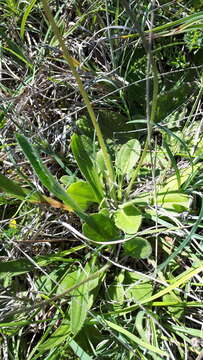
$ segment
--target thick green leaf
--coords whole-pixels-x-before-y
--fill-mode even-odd
[[[31,194],[32,190],[31,188],[30,190],[22,188],[19,184],[1,174],[0,175],[0,189],[1,189],[5,192],[19,199],[24,200],[27,196],[28,198],[29,191]]]
[[[118,229],[116,229],[116,228],[113,221],[108,217],[102,214],[103,213],[99,213],[97,214],[92,214],[91,217],[94,220],[95,226],[96,224],[95,228],[90,227],[88,224],[84,224],[83,227],[83,231],[84,235],[93,240],[99,242],[104,242],[118,239],[119,235]]]
[[[97,111],[98,118],[97,118],[99,126],[101,130],[102,134],[105,139],[116,139],[119,143],[123,143],[130,139],[134,137],[134,133],[131,132],[135,129],[134,124],[130,124],[128,121],[128,118],[117,111],[112,111],[108,109],[105,109]],[[94,130],[90,118],[86,116],[83,116],[77,120],[76,124],[79,129],[81,133],[87,136],[92,139],[94,138]],[[105,87],[105,83],[103,81],[101,85]]]
[[[101,149],[97,152],[96,156],[96,160],[99,173],[100,171],[103,174],[105,174],[106,169],[103,153]]]
[[[137,258],[143,258],[141,259],[147,258],[151,255],[152,249],[150,243],[145,239],[141,237],[135,237],[127,241],[123,244],[124,249],[126,254],[132,257]]]
[[[44,186],[59,199],[64,202],[65,205],[69,206],[84,220],[88,221],[88,216],[84,213],[83,212],[79,205],[67,194],[65,190],[59,183],[42,162],[37,151],[36,151],[25,137],[19,134],[16,135],[17,140],[23,151],[26,156],[30,162],[37,175]]]
[[[70,308],[70,324],[71,332],[74,336],[75,335],[80,331],[85,321],[87,315],[88,309],[88,282],[85,282],[84,284],[74,291],[73,290]],[[85,279],[89,274],[85,275],[87,274],[82,273],[80,277],[78,278],[78,282],[79,282]]]
[[[173,317],[179,320],[182,315],[184,311],[184,308],[180,305],[181,306],[176,305],[178,306],[169,306],[167,307],[167,311],[173,315]],[[176,301],[178,303],[176,304],[181,303],[181,298],[177,296],[176,297],[174,293],[169,293],[163,296],[163,301],[168,303]]]
[[[69,312],[70,318],[70,325],[72,334],[75,335],[80,331],[84,323],[87,316],[88,311],[93,304],[94,300],[94,296],[92,296],[92,292],[99,284],[100,279],[102,274],[98,274],[98,277],[91,279],[78,287],[72,292],[72,296],[71,301]],[[87,279],[94,273],[98,270],[98,266],[95,263],[95,258],[88,262],[85,267],[83,271],[79,270],[77,276],[76,284]]]
[[[178,192],[171,192],[167,193],[159,193],[157,197],[157,204],[167,210],[170,210],[175,211],[179,213],[180,212],[188,210],[189,208],[190,199],[188,195]]]
[[[60,325],[51,335],[45,342],[39,345],[38,349],[40,353],[40,354],[59,345],[63,342],[70,337],[71,333],[70,328],[70,323],[67,319],[63,319]]]
[[[81,209],[86,210],[92,202],[97,202],[97,199],[94,192],[92,188],[87,182],[83,181],[79,181],[70,185],[66,191],[69,196],[76,202],[78,203],[81,208]]]
[[[24,200],[28,201],[32,203],[41,204],[45,204],[45,203],[57,208],[61,207],[62,204],[51,198],[47,197],[38,191],[32,189],[24,188],[17,183],[1,174],[0,175],[0,189],[2,189],[5,193],[12,197],[22,200]],[[67,207],[66,211],[69,208]]]
[[[165,192],[160,192],[157,194],[156,201],[158,206],[163,208],[169,211],[172,211],[181,212],[189,209],[190,198],[188,195],[178,191],[169,191],[167,192],[163,191]],[[140,207],[144,207],[146,212],[150,211],[148,212],[154,213],[153,209],[147,210],[148,205],[154,206],[154,200],[152,194],[146,192],[139,195],[134,199],[126,203],[126,206],[133,206],[134,204]],[[174,179],[176,185],[178,183],[177,182],[175,178]]]
[[[77,135],[78,134],[74,134],[71,139],[71,148],[80,170],[85,178],[92,188],[99,203],[101,202],[104,196],[103,193],[101,181],[100,181],[97,169],[92,160],[87,152],[82,140],[82,137]]]
[[[122,146],[118,153],[115,161],[116,169],[117,173],[123,175],[129,174],[136,164],[139,159],[141,150],[140,142],[136,139],[131,139],[133,140],[129,140],[126,144],[122,145]]]
[[[164,180],[159,184],[159,193],[165,193],[177,191],[179,190],[179,186],[177,176],[176,174],[169,176],[164,182]],[[191,175],[192,174],[197,170],[200,165],[198,164],[196,165],[187,167],[179,170],[180,176],[180,185],[181,185],[186,182]]]
[[[124,205],[117,210],[114,215],[115,221],[116,226],[123,231],[129,234],[135,234],[138,230],[140,226],[142,221],[142,217],[141,213],[138,208],[133,205]]]
[[[121,271],[118,276],[116,276],[114,280],[111,284],[108,289],[108,300],[110,297],[111,302],[113,307],[117,307],[123,305],[123,304],[125,300],[125,285],[123,284],[125,276],[123,271]]]
[[[133,302],[140,302],[152,296],[153,290],[153,286],[149,279],[144,279],[139,275],[136,273],[126,271],[125,274],[125,295],[127,299]]]
[[[76,261],[71,258],[67,258],[65,257],[84,248],[85,246],[86,245],[82,245],[63,251],[56,253],[46,255],[42,256],[37,256],[33,258],[33,262],[32,263],[27,259],[23,259],[13,260],[5,262],[0,262],[0,279],[4,279],[7,274],[10,277],[17,276],[28,272],[33,270],[36,266],[41,267],[43,267],[55,262],[72,262]]]
[[[60,182],[67,187],[74,183],[74,182],[79,181],[81,180],[75,176],[77,175],[72,174],[74,175],[65,175],[60,178]]]

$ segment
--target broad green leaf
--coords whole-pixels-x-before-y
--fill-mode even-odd
[[[37,175],[44,186],[59,199],[72,209],[84,220],[88,222],[88,217],[82,210],[78,204],[68,195],[63,187],[59,183],[42,162],[36,150],[32,147],[27,138],[19,134],[16,135],[17,140],[23,151],[26,156],[30,162]]]
[[[127,206],[129,206],[136,205],[140,207],[144,207],[144,209],[147,205],[151,204],[151,200],[153,196],[151,193],[147,192],[143,192],[143,193],[137,195],[136,198],[129,201],[124,204]]]
[[[56,347],[69,338],[71,334],[70,327],[70,323],[67,319],[63,319],[60,325],[50,336],[45,342],[39,345],[38,349],[40,353],[44,353],[43,352],[55,347]]]
[[[167,192],[159,192],[156,197],[157,205],[169,211],[172,211],[181,212],[189,209],[190,199],[188,195],[178,191],[169,191]],[[149,212],[154,213],[153,209],[148,211],[147,206],[151,205],[152,207],[154,204],[154,200],[152,194],[146,192],[139,195],[134,199],[126,203],[125,202],[125,206],[134,206],[134,204],[140,207],[144,207],[145,211]],[[177,185],[177,181],[175,179],[176,183]]]
[[[107,296],[109,300],[109,297],[111,301],[111,305],[113,305],[113,307],[118,307],[118,306],[123,304],[125,300],[125,287],[124,280],[125,276],[123,271],[121,271],[119,275],[115,277],[115,278],[112,284],[109,286]]]
[[[135,166],[140,157],[141,147],[139,141],[136,139],[131,139],[133,140],[129,140],[126,144],[122,145],[122,146],[118,153],[116,157],[115,164],[117,173],[123,175],[128,175]]]
[[[28,195],[29,191],[32,192],[32,189],[28,190],[27,190],[23,188],[16,182],[8,178],[1,174],[0,175],[0,189],[1,189],[5,192],[19,199],[24,200]]]
[[[189,208],[190,199],[188,195],[178,192],[174,192],[163,193],[159,193],[157,197],[157,204],[167,210],[170,210],[178,212],[178,213],[181,212],[188,210]]]
[[[69,196],[76,202],[78,203],[82,210],[86,210],[89,206],[90,204],[94,202],[98,202],[98,201],[92,188],[87,182],[83,181],[79,181],[70,185],[66,191]]]
[[[150,297],[152,294],[153,290],[153,286],[151,282],[147,279],[143,279],[142,277],[135,273],[126,271],[125,274],[125,297],[129,300],[133,302],[139,302]]]
[[[56,292],[56,295],[58,295],[73,287],[75,285],[78,275],[78,270],[77,270],[70,272],[66,272],[65,274],[59,282],[59,285]]]
[[[152,295],[153,289],[153,285],[148,279],[144,279],[137,274],[132,272],[122,271],[115,279],[113,283],[109,286],[108,293],[108,297],[112,302],[112,304],[115,309],[122,305],[127,300],[131,302],[139,302],[147,298]]]
[[[178,108],[182,105],[185,99],[185,96],[189,96],[191,94],[192,90],[192,83],[189,83],[185,81],[180,82],[182,83],[175,83],[172,88],[163,92],[162,92],[158,95],[156,112],[157,112],[156,122],[162,122],[160,121],[166,118],[165,122],[165,124],[167,120],[167,127],[168,125],[170,130],[171,128],[170,117],[168,117],[172,114],[174,114],[177,109]],[[176,115],[176,127],[178,124],[178,118]],[[179,115],[181,113],[179,109]]]
[[[176,305],[178,306],[168,306],[167,309],[169,313],[171,313],[172,316],[178,320],[179,320],[184,311],[184,308],[180,305],[181,306]],[[181,305],[181,298],[177,296],[173,293],[169,293],[163,296],[163,302],[167,302],[169,303],[175,301],[178,303],[176,304],[180,303]]]
[[[62,263],[66,262],[70,263],[75,261],[74,259],[70,258],[71,257],[66,258],[67,256],[80,250],[84,248],[85,246],[86,245],[82,245],[63,251],[56,253],[46,255],[42,256],[37,256],[33,258],[33,262],[32,263],[27,259],[23,259],[13,260],[5,262],[0,262],[0,279],[4,279],[7,274],[10,277],[17,276],[28,272],[33,270],[36,266],[41,267],[43,267],[56,262],[62,262]]]
[[[161,181],[159,188],[159,193],[164,193],[178,191],[179,189],[178,180],[176,174],[175,174],[171,176],[170,176],[165,180]],[[195,167],[195,164],[193,167],[189,166],[185,168],[179,170],[180,176],[180,185],[181,185],[186,182],[191,175],[191,174],[197,170],[200,165],[198,163]]]
[[[0,187],[4,192],[10,196],[18,199],[23,200],[36,204],[46,204],[53,207],[58,208],[62,208],[66,210],[72,211],[72,208],[68,206],[64,205],[60,202],[44,195],[38,191],[32,190],[34,189],[23,188],[17,183],[1,174],[0,175]]]
[[[157,267],[161,270],[165,267],[187,246],[191,240],[193,236],[196,232],[198,228],[202,221],[203,215],[203,199],[201,199],[201,207],[198,218],[194,224],[192,228],[186,237],[180,244],[164,262],[160,265]]]
[[[112,111],[108,109],[104,109],[97,111],[98,118],[97,118],[99,126],[101,130],[102,134],[105,139],[116,139],[119,143],[123,143],[130,139],[134,137],[134,135],[132,132],[135,128],[134,124],[130,124],[127,117],[116,111]],[[77,120],[76,124],[79,129],[81,133],[87,136],[92,139],[94,138],[94,132],[90,118],[85,116],[83,116]],[[105,87],[104,81],[102,84]]]
[[[103,154],[102,150],[101,149],[97,152],[96,156],[96,160],[99,173],[100,171],[103,175],[104,173],[105,175],[106,167]]]
[[[123,231],[129,234],[135,234],[138,230],[140,226],[142,221],[142,217],[141,213],[138,208],[133,205],[124,205],[121,207],[115,212],[114,217],[116,226]]]
[[[71,185],[73,183],[77,181],[80,181],[80,179],[75,176],[77,175],[72,174],[74,175],[65,175],[60,178],[60,182],[66,186],[67,187]]]
[[[123,244],[124,250],[127,255],[136,258],[140,258],[144,259],[149,257],[151,255],[152,251],[152,249],[150,243],[145,239],[141,237],[135,237],[127,241]]]
[[[92,188],[99,203],[101,202],[104,196],[103,195],[102,185],[100,180],[99,177],[97,169],[89,155],[86,150],[82,140],[81,137],[76,134],[74,134],[71,139],[71,148],[80,170],[88,183],[89,183]]]
[[[84,323],[87,316],[88,311],[93,304],[94,298],[91,292],[99,285],[99,281],[102,274],[98,274],[96,278],[90,280],[81,285],[72,292],[72,296],[71,301],[69,312],[70,318],[70,325],[72,334],[75,335],[80,331]],[[76,281],[76,284],[82,281],[87,279],[94,273],[98,270],[98,266],[94,263],[96,258],[93,258],[93,260],[89,261],[86,265],[83,271],[78,270],[78,277]]]
[[[42,295],[43,292],[46,296],[50,296],[56,286],[56,285],[60,280],[60,279],[63,275],[64,269],[61,269],[60,266],[55,268],[47,274],[39,275],[36,280],[35,283],[35,285],[37,289]]]
[[[114,223],[110,218],[106,216],[101,213],[97,213],[99,214],[94,214],[90,215],[96,225],[95,228],[89,226],[87,223],[83,225],[83,234],[92,240],[99,242],[105,242],[113,240],[117,240],[119,236],[119,232],[117,228],[115,227]]]
[[[70,324],[71,332],[74,336],[75,335],[80,331],[83,325],[87,315],[88,309],[88,282],[85,282],[84,284],[74,291],[73,290],[70,308]],[[88,274],[83,274],[78,278],[78,282],[79,282],[85,279]]]

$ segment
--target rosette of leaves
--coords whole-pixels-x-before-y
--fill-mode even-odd
[[[0,186],[3,191],[13,197],[22,200],[26,200],[36,203],[47,203],[54,207],[58,207],[66,211],[73,211],[81,218],[83,233],[96,247],[97,243],[104,244],[109,242],[113,245],[115,240],[126,240],[123,245],[125,253],[136,258],[145,258],[151,255],[151,247],[148,241],[137,234],[142,225],[142,219],[150,217],[154,222],[157,215],[155,205],[168,212],[170,219],[170,212],[179,213],[189,209],[189,196],[180,191],[180,185],[188,178],[190,171],[179,175],[175,174],[164,184],[159,186],[155,204],[153,194],[149,192],[141,192],[138,196],[134,196],[132,191],[126,199],[125,192],[126,186],[129,182],[135,170],[141,154],[141,147],[138,139],[131,139],[121,146],[120,150],[116,153],[114,167],[115,172],[116,194],[116,199],[113,199],[107,188],[107,179],[108,175],[101,155],[98,162],[98,154],[94,150],[94,146],[92,143],[92,154],[90,145],[84,138],[74,133],[71,140],[71,148],[81,174],[80,177],[73,178],[67,188],[62,186],[42,162],[39,155],[36,150],[25,137],[21,135],[17,135],[18,142],[42,184],[53,195],[50,197],[46,196],[38,191],[35,191],[31,188],[23,188],[17,183],[9,179],[2,175],[0,177]],[[92,203],[95,203],[94,214],[87,210]]]

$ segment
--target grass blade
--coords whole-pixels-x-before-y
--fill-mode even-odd
[[[179,245],[179,246],[162,264],[158,266],[158,270],[163,270],[171,261],[172,260],[185,248],[192,238],[192,237],[195,233],[198,227],[202,221],[203,215],[203,200],[202,198],[202,203],[201,208],[198,219],[197,220],[193,226],[190,232],[183,242]]]
[[[130,339],[133,342],[146,349],[151,352],[153,352],[162,356],[167,356],[167,353],[164,351],[146,342],[145,342],[127,330],[120,326],[116,324],[109,321],[106,321],[107,325],[113,329],[124,335]]]
[[[20,33],[22,39],[24,38],[25,28],[26,21],[36,2],[36,0],[32,0],[30,4],[27,6],[22,19]]]

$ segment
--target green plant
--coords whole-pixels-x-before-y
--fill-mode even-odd
[[[41,203],[46,202],[55,207],[73,211],[85,222],[83,226],[84,234],[94,242],[107,242],[120,239],[127,241],[130,235],[136,243],[136,235],[141,226],[143,218],[150,216],[152,220],[156,216],[156,222],[163,217],[170,217],[171,211],[173,216],[189,209],[189,196],[181,190],[181,185],[188,179],[181,175],[178,168],[172,186],[160,186],[158,183],[156,195],[152,192],[142,192],[137,195],[133,195],[133,186],[146,157],[149,137],[141,154],[141,145],[137,139],[130,140],[121,146],[120,150],[114,154],[114,166],[103,137],[87,95],[77,72],[52,16],[49,8],[44,1],[46,13],[64,52],[64,56],[67,60],[78,83],[82,95],[86,104],[96,132],[101,152],[89,145],[87,149],[88,139],[75,133],[71,140],[71,148],[81,173],[84,177],[86,182],[81,179],[73,183],[65,190],[51,174],[41,161],[36,151],[23,135],[17,134],[17,140],[36,173],[42,183],[58,200],[47,197],[34,190],[34,194],[30,189],[23,189],[17,184],[1,175],[1,186],[4,191],[20,199]],[[84,212],[93,201],[98,205],[98,215]],[[139,246],[149,246],[146,239],[139,238]],[[193,21],[197,17],[189,17],[188,22]],[[154,104],[152,108],[153,115],[150,121],[154,119]],[[167,147],[169,158],[173,156]],[[154,99],[155,104],[157,95],[155,90]],[[177,21],[170,26],[182,23]],[[166,215],[162,215],[162,208]],[[163,25],[159,30],[165,28]]]
[[[4,71],[7,58],[15,82],[4,81],[7,88],[1,87],[4,95],[2,133],[1,139],[2,165],[6,154],[5,168],[0,176],[1,199],[0,255],[8,261],[0,263],[0,279],[2,286],[0,318],[1,338],[11,358],[21,359],[106,359],[111,358],[116,360],[181,358],[198,355],[199,348],[194,348],[190,337],[202,337],[199,318],[201,303],[201,281],[202,263],[200,259],[202,236],[202,211],[201,195],[203,182],[201,172],[202,146],[200,110],[202,90],[199,69],[190,69],[186,47],[192,52],[197,50],[202,23],[202,14],[193,13],[189,3],[176,2],[171,5],[161,0],[154,10],[152,2],[140,1],[121,4],[117,1],[91,3],[87,0],[82,3],[74,1],[67,10],[64,2],[51,2],[54,20],[47,8],[48,19],[42,16],[40,2],[3,2],[4,7],[9,4],[15,6],[15,32],[22,40],[17,43],[19,54],[27,55],[27,50],[32,55],[28,63],[5,49],[7,38],[14,42],[13,35],[6,26],[5,13],[2,34],[3,50],[1,59]],[[69,45],[75,41],[92,47],[89,55],[75,54]],[[26,93],[22,98],[15,75],[27,69],[22,86]],[[62,58],[58,49],[55,58],[51,53],[59,44],[63,51]],[[77,82],[67,67],[66,61],[72,66]],[[77,91],[77,85],[84,99],[85,110]],[[17,142],[8,136],[12,135],[15,127]],[[76,19],[69,27],[67,16]],[[69,44],[64,44],[61,34],[66,39],[70,36]],[[22,161],[22,150],[27,161]],[[30,52],[34,43],[34,53]]]

